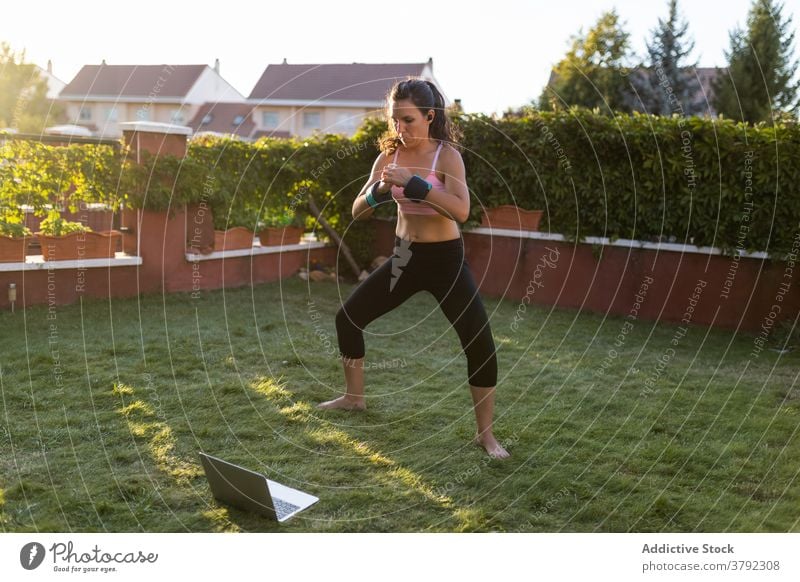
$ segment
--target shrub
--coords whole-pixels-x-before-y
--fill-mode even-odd
[[[116,188],[121,172],[119,157],[113,147],[106,145],[84,145],[54,146],[32,141],[18,140],[7,140],[0,148],[0,204],[7,208],[18,209],[24,205],[30,205],[37,216],[44,216],[54,205],[77,211],[80,202],[104,203],[113,208],[118,208],[121,200]]]
[[[92,229],[78,222],[70,221],[62,218],[60,212],[56,210],[51,210],[45,219],[40,223],[40,230],[41,234],[49,236],[61,236],[75,233],[90,232]]]
[[[663,117],[642,114],[606,116],[578,108],[563,112],[530,112],[524,117],[500,120],[478,115],[461,118],[465,137],[464,158],[473,201],[470,223],[477,223],[481,205],[516,204],[525,209],[544,208],[543,229],[578,239],[589,236],[677,242],[780,254],[788,252],[800,226],[800,129],[792,123],[753,126],[722,119]]]
[[[498,119],[481,115],[462,115],[455,120],[463,134],[463,155],[472,202],[468,226],[478,224],[482,208],[514,203],[525,209],[544,209],[542,228],[576,240],[589,236],[675,242],[780,254],[789,252],[800,227],[800,131],[791,120],[753,126],[722,119],[663,117],[641,114],[608,116],[577,108],[546,113],[527,109],[519,117]],[[310,221],[312,198],[327,222],[339,233],[363,266],[372,259],[372,225],[351,219],[352,200],[367,179],[377,153],[377,138],[387,129],[384,121],[370,118],[351,139],[336,135],[317,135],[304,140],[264,138],[254,144],[230,138],[207,137],[190,140],[187,158],[143,153],[139,164],[108,146],[77,145],[61,148],[11,139],[0,147],[0,206],[15,210],[28,203],[40,217],[54,207],[74,208],[77,201],[104,202],[116,209],[122,201],[131,207],[161,210],[204,201],[212,210],[216,229],[244,226],[255,230],[259,221]],[[391,217],[397,213],[392,205],[378,207],[375,217]],[[327,235],[316,224],[308,223],[324,239]]]
[[[138,163],[126,153],[120,187],[126,206],[151,210],[173,210],[187,204],[195,203],[213,196],[208,194],[209,173],[199,162],[192,158],[181,158],[168,154],[155,155],[143,150]]]
[[[32,235],[30,229],[20,222],[10,217],[0,218],[0,236],[15,237],[28,237]]]

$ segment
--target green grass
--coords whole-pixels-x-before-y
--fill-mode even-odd
[[[796,384],[799,357],[766,351],[751,359],[752,337],[692,326],[650,392],[643,388],[679,328],[638,320],[615,358],[607,358],[623,319],[529,307],[517,332],[511,328],[517,303],[485,298],[498,348],[499,370],[496,434],[513,453],[510,461],[491,460],[469,442],[475,427],[459,340],[429,294],[420,294],[367,328],[367,362],[391,364],[367,369],[368,411],[358,414],[315,410],[314,405],[343,389],[343,372],[335,356],[334,313],[352,287],[321,283],[310,286],[315,311],[308,310],[308,284],[296,279],[258,287],[206,293],[199,300],[183,294],[107,302],[89,300],[49,312],[46,306],[1,315],[0,522],[3,531],[301,531],[324,532],[357,531],[800,531],[800,390]],[[320,503],[281,526],[215,502],[202,475],[197,450],[223,457],[320,496]]]

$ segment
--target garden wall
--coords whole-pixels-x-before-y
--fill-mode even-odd
[[[796,240],[795,251],[788,261],[772,261],[759,252],[737,258],[722,255],[715,249],[669,244],[641,243],[633,241],[590,240],[595,244],[566,242],[561,236],[544,233],[481,228],[463,231],[467,260],[483,295],[506,299],[518,305],[517,317],[507,322],[509,326],[524,325],[528,303],[589,311],[645,320],[699,324],[758,333],[767,332],[782,319],[795,317],[800,309],[800,289],[796,280],[800,275],[800,235]],[[379,253],[388,256],[392,253],[395,221],[375,221]]]

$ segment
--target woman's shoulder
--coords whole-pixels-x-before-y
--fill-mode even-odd
[[[442,142],[441,149],[439,155],[439,160],[446,164],[452,164],[454,163],[459,164],[463,163],[461,154],[459,150],[451,144]]]
[[[387,164],[388,164],[392,156],[384,151],[380,151],[374,162],[374,167],[381,168]]]

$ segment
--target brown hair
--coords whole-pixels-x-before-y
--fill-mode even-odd
[[[405,80],[397,82],[387,94],[387,119],[389,115],[389,107],[393,102],[409,99],[425,116],[429,110],[434,110],[434,118],[429,127],[429,137],[456,147],[461,134],[452,123],[445,109],[444,97],[433,83],[424,79],[410,77]],[[379,138],[379,146],[382,151],[388,154],[394,153],[401,143],[393,125],[389,123],[389,130]]]

